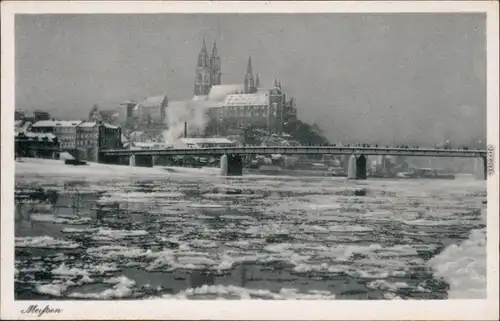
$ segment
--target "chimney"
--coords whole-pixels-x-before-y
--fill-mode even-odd
[[[185,122],[184,125],[184,138],[187,138],[187,122]]]

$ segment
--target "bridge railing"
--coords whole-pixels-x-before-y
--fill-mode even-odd
[[[430,156],[483,157],[487,154],[485,150],[454,149],[424,148],[383,147],[357,147],[335,146],[259,146],[257,147],[235,147],[191,148],[177,149],[173,148],[141,150],[101,150],[106,155],[210,155],[220,155],[229,153],[240,154],[296,154],[300,155],[313,154],[329,154],[346,155],[353,154],[376,155],[401,155]]]

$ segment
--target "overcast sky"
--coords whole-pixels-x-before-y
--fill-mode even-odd
[[[138,100],[148,96],[167,94],[172,101],[192,98],[197,57],[204,36],[210,49],[215,39],[222,59],[222,84],[242,83],[249,53],[263,86],[271,86],[275,77],[279,78],[287,93],[296,97],[300,119],[309,122],[317,122],[332,141],[391,142],[395,139],[429,143],[440,142],[447,135],[456,141],[485,136],[486,116],[486,49],[485,14],[342,14],[304,14],[263,14],[189,15],[180,14],[132,15],[28,15],[16,17],[16,108],[25,110],[44,109],[61,118],[85,118],[95,102],[103,109],[109,109],[128,99]]]

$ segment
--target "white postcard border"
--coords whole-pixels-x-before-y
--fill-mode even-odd
[[[0,314],[2,319],[34,319],[34,315],[24,315],[20,312],[32,304],[62,309],[61,314],[46,314],[38,319],[216,319],[222,320],[235,319],[255,320],[260,319],[275,320],[326,319],[389,320],[433,319],[478,320],[496,319],[498,315],[499,283],[498,261],[499,245],[498,229],[499,223],[498,187],[499,179],[498,143],[499,135],[499,57],[498,1],[443,1],[423,2],[416,1],[352,2],[179,2],[98,2],[29,1],[23,2],[2,2],[2,64],[1,153],[2,186],[1,191],[1,277]],[[14,73],[14,13],[171,13],[175,12],[207,13],[236,12],[278,12],[283,13],[318,12],[483,12],[487,14],[487,134],[488,144],[494,147],[494,174],[488,177],[487,261],[488,265],[487,300],[401,301],[186,301],[153,300],[123,301],[14,301],[14,207],[13,203],[14,171],[13,151]]]

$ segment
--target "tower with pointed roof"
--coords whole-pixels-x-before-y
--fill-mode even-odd
[[[220,59],[217,48],[216,42],[214,40],[212,51],[209,62],[210,72],[210,78],[211,86],[216,85],[220,85],[221,83],[221,68]]]
[[[194,89],[194,94],[198,96],[199,95],[208,95],[212,86],[221,84],[221,64],[215,40],[212,50],[212,52],[209,56],[206,46],[205,39],[203,40],[202,48],[198,56],[198,61],[196,69],[196,77]]]
[[[285,119],[286,107],[285,109],[286,99],[286,95],[282,88],[280,80],[276,79],[275,78],[273,87],[269,89],[269,113],[268,128],[278,133],[282,133]]]
[[[251,56],[249,56],[249,58],[247,66],[247,71],[245,75],[244,82],[244,92],[247,93],[254,93],[257,91],[256,88],[254,79],[253,75],[252,66]]]
[[[211,85],[210,59],[206,49],[205,38],[203,41],[202,48],[198,56],[198,61],[196,71],[196,77],[194,89],[194,95],[207,95],[210,89]]]

